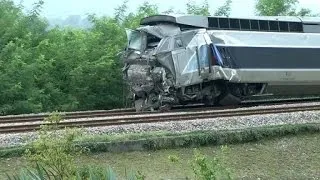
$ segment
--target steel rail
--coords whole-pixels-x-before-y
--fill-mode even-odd
[[[64,119],[83,118],[96,116],[95,117],[110,115],[129,114],[131,113],[134,114],[136,110],[132,109],[118,109],[116,110],[107,110],[93,111],[89,111],[69,112],[61,112],[57,113],[60,114]],[[9,123],[22,122],[26,122],[41,121],[50,116],[51,113],[47,113],[43,114],[32,114],[18,115],[14,115],[0,116],[0,123]]]

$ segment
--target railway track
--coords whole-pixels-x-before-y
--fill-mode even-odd
[[[205,107],[201,104],[186,106],[179,106],[173,107],[172,112],[182,112],[195,111],[214,110],[233,109],[241,107],[251,107],[261,105],[272,105],[285,104],[283,103],[289,104],[293,104],[298,102],[302,103],[311,102],[320,102],[320,98],[315,98],[293,99],[286,99],[280,100],[282,99],[273,100],[245,101],[240,105],[234,106],[212,107]],[[66,120],[70,119],[91,118],[96,117],[119,116],[139,115],[144,114],[155,114],[160,113],[156,111],[154,112],[141,112],[137,113],[134,108],[129,108],[125,109],[106,110],[90,111],[68,112],[60,112],[59,114]],[[0,116],[0,124],[11,123],[28,123],[42,121],[51,114],[47,113],[45,114],[36,114],[16,115]]]
[[[71,112],[65,112],[59,113],[63,118],[64,119],[74,119],[81,118],[100,117],[111,116],[128,115],[132,115],[137,114],[134,109],[121,109],[117,110],[113,110],[107,111],[109,110],[93,111]],[[22,115],[4,116],[0,117],[0,124],[7,123],[32,122],[42,121],[50,115],[49,112],[48,114],[32,115]]]
[[[155,113],[143,114],[137,114],[137,113],[129,115],[121,113],[116,116],[111,113],[106,116],[101,115],[104,114],[99,112],[100,118],[93,118],[85,119],[81,119],[74,114],[68,116],[69,118],[62,122],[57,125],[61,128],[70,127],[97,127],[101,126],[124,125],[129,124],[148,123],[189,120],[206,119],[224,117],[244,116],[262,114],[268,114],[285,113],[301,111],[320,111],[320,104],[315,105],[311,104],[301,105],[295,104],[294,106],[266,107],[263,106],[250,109],[250,108],[243,109],[245,108],[234,109],[234,108],[222,110],[212,109],[211,110],[186,112]],[[18,124],[16,120],[15,123],[0,124],[0,133],[9,133],[28,132],[38,130],[42,124],[47,124],[42,121],[38,121],[19,123]],[[89,115],[81,115],[80,117],[86,117]],[[70,118],[76,116],[77,120]],[[134,113],[129,111],[130,113]]]

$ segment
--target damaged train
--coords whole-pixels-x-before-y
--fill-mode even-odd
[[[169,108],[175,105],[184,105],[192,103],[203,103],[207,105],[229,105],[238,104],[247,97],[270,95],[320,95],[320,18],[312,17],[262,17],[240,18],[185,15],[180,16],[166,15],[154,15],[142,19],[137,29],[126,29],[128,43],[123,55],[124,66],[123,71],[125,80],[129,85],[136,111],[150,111]]]

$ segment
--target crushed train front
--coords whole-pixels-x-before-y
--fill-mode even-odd
[[[168,78],[170,73],[171,66],[166,66],[166,60],[163,65],[157,53],[156,54],[158,46],[163,38],[169,34],[164,33],[169,31],[164,28],[171,28],[166,26],[148,26],[144,27],[141,27],[135,30],[126,29],[128,42],[127,43],[127,47],[123,57],[125,65],[123,72],[125,79],[129,86],[132,94],[137,111],[142,111],[158,109],[166,106],[166,102],[174,103],[175,99],[173,96],[168,95],[173,86],[173,79]]]

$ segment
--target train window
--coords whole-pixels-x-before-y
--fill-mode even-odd
[[[263,20],[259,20],[260,30],[261,31],[269,31],[269,25],[268,21]]]
[[[272,31],[279,31],[279,25],[278,21],[269,21],[270,29]]]
[[[258,20],[250,20],[251,24],[251,29],[254,30],[260,30],[259,25],[259,24]]]
[[[149,34],[148,33],[147,40],[147,44],[148,48],[150,48],[157,47],[159,43],[161,40],[161,39],[153,35]]]
[[[288,22],[279,22],[280,30],[282,32],[288,32],[289,30],[289,26]]]
[[[241,19],[240,21],[241,29],[246,30],[250,30],[250,21],[249,20]]]
[[[220,27],[220,28],[225,29],[229,29],[230,28],[229,25],[229,19],[227,18],[221,18],[219,19]]]
[[[209,52],[210,48],[209,45],[204,45],[200,46],[197,50],[198,50],[198,56],[199,64],[201,69],[204,68],[209,67],[210,62],[208,61],[213,58],[212,57],[210,53]]]
[[[238,19],[230,19],[230,28],[233,29],[240,29],[240,20]]]
[[[302,32],[303,30],[302,23],[290,22],[289,24],[289,28],[290,32]]]
[[[212,28],[219,28],[219,23],[218,18],[208,18],[209,23],[209,27]]]
[[[128,42],[127,47],[130,49],[138,50],[142,50],[143,38],[143,34],[139,31],[127,29],[126,31]]]

